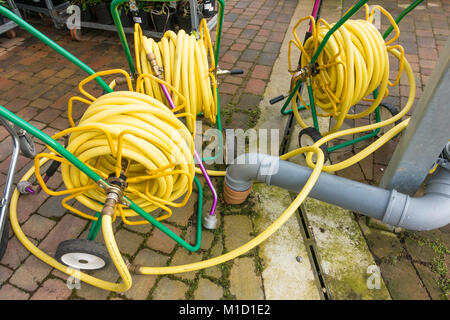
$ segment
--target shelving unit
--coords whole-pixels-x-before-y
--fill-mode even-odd
[[[26,11],[45,14],[51,18],[54,24],[55,28],[59,29],[65,26],[66,21],[67,17],[66,10],[70,3],[71,2],[67,1],[57,5],[56,6],[52,0],[40,0],[45,2],[45,7],[34,5],[22,3],[17,3],[17,7],[21,9]]]
[[[16,23],[8,19],[7,18],[6,22],[4,16],[2,18],[5,22],[1,24],[0,25],[0,34],[11,32],[10,33],[9,35],[11,38],[15,36],[15,34],[13,30],[18,25]],[[7,0],[7,2],[12,11],[20,17],[20,13],[14,1],[15,0]]]
[[[16,6],[21,9],[33,12],[45,14],[51,18],[56,28],[59,29],[65,26],[68,15],[66,11],[71,2],[67,1],[55,6],[53,0],[40,0],[45,2],[45,7],[20,3]],[[97,29],[111,31],[117,31],[117,30],[114,24],[109,25],[96,22],[91,22],[81,21],[81,28]],[[161,38],[164,33],[148,30],[143,30],[143,33],[147,36],[155,38]],[[195,15],[191,15],[191,23],[194,30],[198,30],[199,22],[198,16],[194,14]],[[207,25],[210,30],[216,26],[217,22],[217,14],[209,19]],[[190,8],[190,12],[197,12],[197,0],[189,0]],[[130,34],[134,32],[134,27],[124,27],[124,32]]]

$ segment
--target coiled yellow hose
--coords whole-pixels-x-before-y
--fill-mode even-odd
[[[311,79],[311,83],[315,104],[325,112],[317,112],[317,116],[336,118],[335,126],[321,135],[325,135],[338,131],[344,120],[364,117],[375,111],[382,99],[388,95],[388,86],[396,86],[399,82],[405,60],[403,48],[398,45],[389,45],[399,37],[399,29],[391,15],[380,6],[375,6],[370,13],[366,4],[366,20],[347,20],[328,40],[323,50],[317,59],[319,74]],[[333,25],[328,24],[325,20],[319,19],[316,23],[313,17],[305,17],[298,22],[293,31],[295,40],[291,40],[289,44],[289,57],[292,43],[302,51],[301,62],[301,67],[305,66],[310,62],[312,54],[316,51],[326,34]],[[379,10],[389,19],[397,34],[386,43],[381,34],[372,23],[375,10]],[[303,46],[296,34],[296,27],[302,22],[308,19],[312,22],[312,35]],[[394,49],[400,51],[398,75],[393,83],[389,81],[390,74],[389,59],[388,53],[393,53]],[[362,100],[373,102],[361,113],[350,113],[352,107]],[[297,108],[295,99],[293,99],[293,110],[295,118],[301,127],[308,127],[303,120]],[[373,93],[376,88],[378,91],[376,99],[365,98]],[[297,96],[308,109],[309,107],[298,92]],[[294,75],[296,70],[292,70],[291,60],[289,58],[289,67]]]
[[[109,93],[97,98],[84,91],[83,86],[98,75],[118,73],[128,76],[124,70],[111,70],[93,75],[82,81],[79,87],[88,100],[77,97],[72,98],[69,104],[69,118],[73,127],[56,134],[54,138],[70,135],[66,149],[106,180],[111,176],[118,177],[122,174],[126,176],[127,185],[123,194],[148,213],[160,208],[168,213],[156,218],[159,220],[167,219],[172,213],[170,207],[183,207],[191,195],[195,169],[193,157],[194,149],[193,136],[186,127],[178,118],[187,115],[183,113],[176,114],[161,102],[147,95],[131,91],[121,91]],[[72,194],[63,200],[63,206],[75,213],[92,220],[97,219],[67,204],[68,200],[75,198],[82,204],[96,212],[101,212],[105,198],[105,192],[94,183],[87,176],[64,159],[51,154],[41,153],[35,157],[36,176],[44,191],[52,195]],[[41,158],[50,158],[61,162],[62,177],[67,190],[61,191],[53,191],[48,189],[39,172],[39,162]],[[90,105],[76,127],[71,117],[72,100],[80,100]],[[118,203],[117,210],[125,223],[134,224],[149,223],[144,219],[132,221],[126,218],[137,216],[134,211]],[[144,76],[137,80],[138,84],[142,83]],[[146,76],[146,79],[156,80],[156,78]],[[182,197],[181,202],[174,202]]]
[[[161,71],[162,78],[182,94],[186,99],[186,112],[193,116],[187,120],[187,127],[192,131],[197,114],[203,113],[204,117],[215,123],[217,114],[217,97],[216,82],[214,74],[215,70],[215,60],[210,35],[204,18],[200,24],[200,39],[196,40],[195,35],[189,35],[182,29],[176,34],[172,31],[167,31],[159,42],[155,42],[154,40],[143,35],[139,24],[135,25],[134,39],[135,43],[135,55],[138,74],[150,74],[157,75],[152,67],[152,59],[156,59],[157,66]],[[150,96],[167,103],[165,96],[158,84],[145,78],[142,88],[136,88],[140,92],[144,92]],[[175,104],[179,102],[179,97],[174,94],[173,99]]]
[[[83,162],[89,164],[99,171],[105,173],[119,173],[123,170],[127,178],[128,187],[125,191],[125,195],[147,212],[151,212],[160,207],[170,210],[165,205],[176,206],[184,205],[189,197],[194,176],[193,149],[193,142],[191,134],[183,124],[167,107],[157,100],[145,95],[133,92],[122,91],[106,94],[99,98],[90,105],[77,126],[78,130],[70,135],[67,150]],[[63,163],[61,167],[63,181],[68,189],[86,186],[89,182],[89,178],[74,167]],[[76,197],[81,203],[95,211],[100,212],[103,206],[97,202],[104,200],[104,193],[97,188],[85,191],[82,195]],[[178,205],[172,202],[185,194],[187,199]],[[121,159],[127,160],[129,164],[127,168],[121,168]],[[124,209],[126,215],[135,214],[131,209]],[[106,131],[110,137],[106,137]]]
[[[404,108],[396,116],[382,122],[332,133],[318,141],[312,146],[300,148],[283,155],[281,159],[287,159],[298,154],[307,153],[307,163],[313,170],[310,177],[301,191],[294,200],[275,222],[260,234],[244,245],[218,257],[190,264],[165,267],[153,267],[137,266],[133,269],[139,274],[168,274],[188,272],[213,266],[227,261],[245,253],[261,243],[273,234],[290,218],[307,196],[313,187],[322,171],[334,171],[342,169],[359,161],[378,148],[406,127],[409,118],[390,130],[382,137],[353,157],[333,166],[324,166],[324,156],[319,146],[332,139],[349,134],[353,134],[375,129],[395,122],[403,117],[410,109],[414,100],[415,90],[415,82],[411,67],[401,52],[393,48],[391,51],[404,65],[409,82],[410,90],[409,98]],[[127,265],[121,257],[114,239],[111,225],[112,221],[111,217],[105,215],[102,219],[102,225],[105,241],[114,263],[122,278],[122,283],[111,283],[90,276],[82,272],[78,274],[80,279],[105,290],[118,291],[126,291],[131,285],[131,278]],[[17,218],[17,202],[20,194],[16,188],[13,194],[10,206],[11,225],[17,237],[32,253],[45,262],[63,272],[72,275],[74,270],[63,265],[44,253],[28,240],[20,228]],[[130,97],[147,101],[148,97],[142,98],[134,93],[128,93],[123,96],[119,92],[115,97],[106,95],[93,103],[98,102],[93,110],[82,118],[80,125],[84,124],[89,128],[87,119],[101,119],[101,126],[105,122],[109,122],[109,118],[102,116],[111,111],[115,118],[114,107],[122,108],[121,103]],[[74,150],[80,150],[80,156],[90,159],[98,159],[95,154],[86,154],[87,150],[81,144],[74,144]],[[103,148],[109,144],[106,137],[101,138],[95,131],[90,133],[93,145],[103,139]],[[141,149],[141,144],[148,143],[148,139],[143,139],[135,145],[130,142],[129,148],[132,152]],[[111,170],[118,169],[119,161],[115,162],[115,167],[111,161],[103,160],[103,167]],[[30,178],[36,167],[32,167],[23,177],[22,181]],[[72,180],[82,183],[85,178],[80,175]],[[73,142],[82,134],[73,130],[74,138]],[[141,111],[139,102],[133,101],[132,105],[137,104],[138,115]],[[223,175],[223,172],[208,172],[212,175]],[[311,162],[313,154],[317,155],[316,163]],[[159,183],[155,190],[165,189]],[[135,154],[130,152],[129,159],[134,159]],[[49,159],[40,159],[40,165]],[[71,178],[70,169],[65,177]],[[111,105],[105,102],[112,97]],[[95,153],[102,154],[99,147]],[[56,139],[64,134],[52,136]],[[93,162],[88,164],[94,169]],[[170,169],[163,166],[161,170]],[[186,139],[187,146],[191,146]],[[142,121],[139,115],[137,120]],[[183,175],[179,174],[179,180]],[[111,124],[115,125],[113,119]],[[162,112],[157,115],[166,113]]]

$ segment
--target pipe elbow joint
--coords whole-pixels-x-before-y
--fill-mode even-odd
[[[256,153],[247,153],[239,156],[227,167],[224,182],[224,194],[225,202],[229,204],[239,204],[245,201],[250,193],[254,178],[255,179],[268,185],[270,185],[270,177],[277,172],[279,168],[279,158],[274,156]]]
[[[450,171],[441,167],[431,178],[427,185],[425,193],[422,197],[412,197],[392,190],[390,200],[383,219],[385,223],[410,230],[425,231],[436,229],[443,227],[450,223]]]

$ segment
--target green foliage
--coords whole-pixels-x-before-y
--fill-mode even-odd
[[[1,5],[9,9],[10,8],[9,5],[6,0],[0,0],[0,5]]]
[[[143,11],[148,13],[152,10],[154,5],[153,2],[143,1],[137,1],[137,6],[139,11]]]
[[[71,4],[79,6],[83,11],[87,9],[89,6],[93,6],[100,3],[108,3],[112,1],[100,0],[72,0],[71,3]]]

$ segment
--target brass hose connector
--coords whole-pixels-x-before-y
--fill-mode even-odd
[[[142,271],[142,266],[140,265],[134,265],[130,263],[130,264],[127,265],[128,269],[131,273],[138,274],[143,274]]]
[[[107,195],[101,214],[104,215],[108,215],[112,217],[114,216],[114,211],[115,206],[119,201],[119,196],[117,193],[113,192],[109,192]]]
[[[163,78],[162,73],[162,69],[158,64],[155,56],[152,51],[148,51],[150,52],[146,52],[146,54],[147,60],[148,60],[154,74],[157,78],[161,79]]]
[[[112,217],[114,216],[115,211],[115,207],[117,203],[123,203],[123,189],[126,188],[126,183],[120,184],[119,186],[117,182],[114,184],[112,184],[107,187],[105,191],[106,191],[106,198],[104,206],[103,206],[101,214],[104,215],[108,215]],[[114,178],[110,178],[109,181],[110,181]]]

